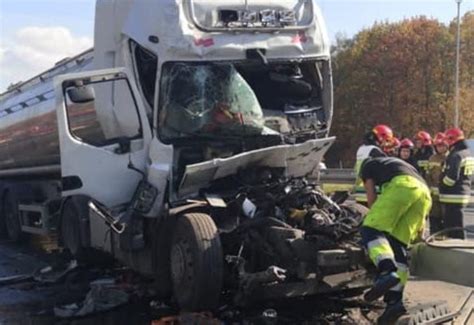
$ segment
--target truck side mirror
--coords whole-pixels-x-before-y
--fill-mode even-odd
[[[89,86],[78,86],[80,87],[76,87],[67,89],[67,93],[69,98],[71,102],[78,104],[82,104],[92,102],[95,100],[95,93],[93,88]]]
[[[131,139],[130,139],[126,137],[119,137],[117,140],[117,144],[118,142],[119,146],[115,151],[116,154],[122,154],[129,153],[131,149]]]

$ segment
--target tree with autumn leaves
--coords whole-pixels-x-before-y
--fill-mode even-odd
[[[412,137],[419,129],[434,133],[452,126],[454,118],[454,103],[455,89],[454,85],[456,26],[456,21],[447,26],[435,20],[424,17],[418,17],[394,23],[376,23],[370,28],[361,31],[351,39],[339,37],[332,49],[334,85],[334,117],[331,134],[337,136],[337,140],[328,154],[327,159],[330,165],[335,166],[342,162],[345,167],[351,167],[354,161],[357,148],[360,144],[364,133],[376,124],[383,123],[391,126],[398,137]],[[474,137],[474,10],[463,15],[461,26],[460,125],[469,137]]]

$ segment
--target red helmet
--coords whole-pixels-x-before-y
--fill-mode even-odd
[[[441,132],[438,132],[435,137],[433,141],[434,145],[448,145],[445,134]]]
[[[386,125],[381,124],[376,126],[375,126],[372,131],[375,135],[377,140],[380,144],[383,144],[389,141],[393,138],[393,132],[391,128]]]
[[[419,131],[415,136],[415,140],[421,140],[423,145],[426,146],[432,145],[432,140],[431,136],[428,132],[424,131]]]
[[[383,146],[383,151],[387,154],[389,154],[395,152],[400,146],[400,141],[398,138],[394,137],[392,139],[385,142]]]
[[[396,137],[393,138],[391,143],[393,148],[399,148],[401,144],[401,141]]]
[[[400,148],[407,148],[411,149],[414,148],[414,144],[413,143],[410,139],[406,138],[405,138],[401,141],[400,146]]]
[[[460,141],[465,139],[464,134],[462,130],[458,128],[452,128],[447,130],[446,130],[444,134],[445,134],[445,138],[446,142],[449,146],[451,146]]]

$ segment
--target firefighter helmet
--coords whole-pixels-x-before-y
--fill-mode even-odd
[[[449,146],[451,146],[460,141],[465,139],[464,134],[462,130],[458,128],[453,128],[446,130],[444,134],[445,134],[446,142]]]
[[[376,137],[378,143],[382,145],[392,140],[393,136],[393,132],[391,128],[386,125],[381,124],[376,126],[375,126],[372,131],[373,133]]]
[[[394,137],[390,140],[389,140],[384,144],[383,149],[384,152],[389,155],[392,154],[396,153],[397,151],[400,146],[400,140],[396,137]]]
[[[415,140],[419,140],[422,142],[423,146],[427,146],[432,145],[432,140],[431,136],[428,132],[424,131],[420,131],[416,134],[415,139]]]
[[[400,146],[400,148],[407,148],[412,149],[414,148],[414,144],[413,143],[410,139],[406,138],[405,138],[401,141]]]

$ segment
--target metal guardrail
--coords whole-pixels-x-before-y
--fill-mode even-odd
[[[326,184],[330,184],[339,185],[344,184],[349,186],[354,184],[356,179],[356,175],[354,169],[335,169],[329,168],[327,169],[320,170],[320,175],[319,179],[321,183]],[[469,209],[474,209],[474,183],[471,194],[471,201],[469,205]]]
[[[347,184],[351,183],[352,185],[355,181],[356,177],[355,171],[352,169],[323,169],[321,170],[320,171],[320,181],[324,183],[335,182],[339,184],[344,183],[342,184]]]

